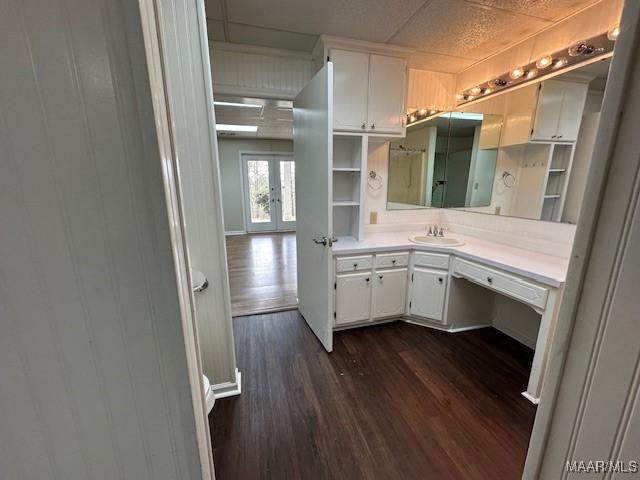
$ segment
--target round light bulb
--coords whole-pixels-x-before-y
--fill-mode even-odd
[[[409,123],[415,122],[417,118],[416,117],[415,115],[410,115],[409,118]]]
[[[528,79],[534,78],[538,74],[538,70],[536,69],[532,69],[527,72],[526,77]]]
[[[558,69],[564,66],[568,63],[567,59],[563,57],[559,59],[554,62],[553,67],[554,69]]]
[[[466,97],[466,101],[467,100],[469,101],[474,99],[476,97],[473,95],[467,95]]]
[[[553,58],[549,55],[545,55],[536,61],[536,67],[540,69],[544,69],[550,66],[553,62]]]
[[[493,91],[490,87],[486,87],[482,92],[483,95],[487,95],[493,92]]]
[[[461,93],[457,93],[456,95],[456,99],[458,100],[462,100],[464,99],[464,95]]]
[[[480,93],[481,93],[481,88],[478,86],[472,88],[468,91],[473,95],[476,95]]]
[[[517,67],[513,69],[509,72],[509,74],[510,78],[515,80],[521,78],[524,74],[525,73],[523,68],[521,67]]]
[[[425,115],[427,112],[427,110],[425,109],[420,109],[418,112],[419,115]]]
[[[437,110],[433,109],[429,110],[428,113],[429,115],[433,115],[433,114],[437,113]]]
[[[620,32],[620,28],[619,25],[617,25],[609,30],[608,30],[607,34],[607,38],[612,41],[615,41],[618,37]]]

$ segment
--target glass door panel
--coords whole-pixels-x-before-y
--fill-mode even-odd
[[[278,210],[278,229],[294,229],[296,218],[295,189],[295,161],[279,157],[278,161],[279,167],[278,176],[279,190],[280,194],[277,202]]]

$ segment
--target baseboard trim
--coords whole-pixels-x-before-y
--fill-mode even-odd
[[[455,333],[474,330],[491,327],[494,326],[491,324],[488,324],[484,325],[479,325],[463,327],[456,328],[449,330],[449,332],[454,333]]]
[[[215,400],[219,399],[242,394],[241,393],[241,373],[236,367],[235,372],[235,381],[231,382],[226,382],[212,385],[211,387],[214,394]]]
[[[239,230],[235,231],[225,231],[224,234],[226,236],[242,235],[246,235],[248,233],[244,230]]]
[[[535,397],[529,393],[529,392],[526,391],[521,393],[521,395],[535,405],[538,405],[540,401],[540,399]]]

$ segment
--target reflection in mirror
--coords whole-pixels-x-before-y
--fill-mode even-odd
[[[501,94],[408,127],[406,138],[390,142],[387,209],[437,207],[462,209],[477,212],[559,222],[576,223],[582,203],[594,145],[610,60],[605,59],[563,74]]]
[[[442,203],[445,166],[449,129],[449,118],[444,116],[435,118],[412,128],[407,129],[406,137],[390,143],[389,150],[389,163],[387,209],[409,209],[435,206],[440,207]]]

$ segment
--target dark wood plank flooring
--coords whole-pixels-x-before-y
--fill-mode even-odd
[[[450,334],[400,322],[344,331],[335,334],[333,354],[326,354],[296,310],[274,314],[235,318],[234,325],[239,368],[242,372],[242,395],[216,401],[210,420],[218,480],[255,479],[518,479],[521,475],[536,408],[519,394],[526,386],[533,351],[493,329]]]
[[[296,252],[296,239],[295,232],[241,235],[226,237],[227,256],[230,286],[232,316],[238,316],[297,307]]]

